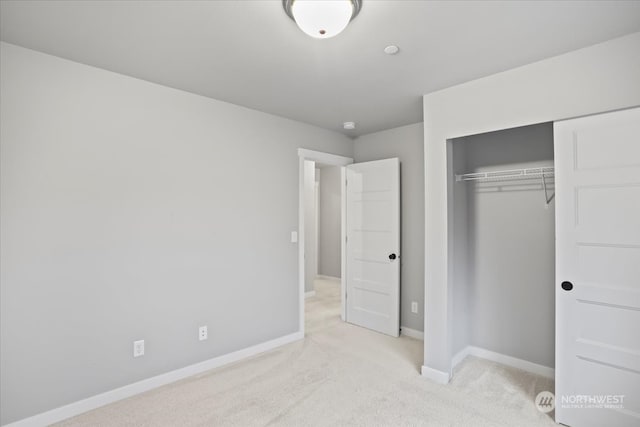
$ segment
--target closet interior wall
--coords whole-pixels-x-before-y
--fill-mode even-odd
[[[453,356],[470,345],[549,367],[554,367],[555,308],[554,303],[555,246],[554,200],[546,204],[541,179],[456,182],[455,174],[553,166],[553,123],[528,126],[449,140],[449,202],[452,215],[450,219],[449,238],[453,338],[451,351]],[[547,180],[550,197],[554,192],[553,177]]]

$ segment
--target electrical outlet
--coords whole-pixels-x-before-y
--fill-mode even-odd
[[[202,341],[207,339],[208,337],[208,331],[207,326],[203,326],[199,327],[199,340]]]
[[[418,303],[414,301],[414,302],[411,303],[411,312],[417,314],[418,312]]]
[[[145,345],[144,340],[133,341],[133,357],[139,357],[144,355],[145,351]]]

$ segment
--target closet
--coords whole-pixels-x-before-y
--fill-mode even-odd
[[[506,356],[547,368],[550,373],[554,367],[555,301],[554,149],[553,122],[452,139],[448,142],[449,166],[449,249],[450,265],[453,337],[451,353],[456,361],[456,354],[490,353],[501,357]]]

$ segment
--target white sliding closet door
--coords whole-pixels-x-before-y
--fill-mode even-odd
[[[556,421],[573,427],[594,426],[640,426],[640,108],[559,122],[554,124],[556,176],[557,277],[556,303]]]
[[[395,158],[354,164],[346,167],[347,184],[346,189],[346,278],[347,290],[346,301],[347,321],[351,323],[393,336],[399,336],[400,257],[400,179],[399,160]]]

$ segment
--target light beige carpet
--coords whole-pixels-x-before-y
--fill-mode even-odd
[[[216,369],[98,409],[63,422],[61,426],[377,426],[548,426],[555,425],[550,417],[537,411],[533,403],[534,396],[541,390],[553,390],[553,381],[470,356],[458,366],[451,384],[443,387],[420,376],[419,369],[422,363],[423,342],[405,337],[393,338],[342,322],[339,318],[340,304],[339,283],[320,279],[316,283],[316,296],[306,300],[307,321],[307,335],[305,339],[230,366]]]

